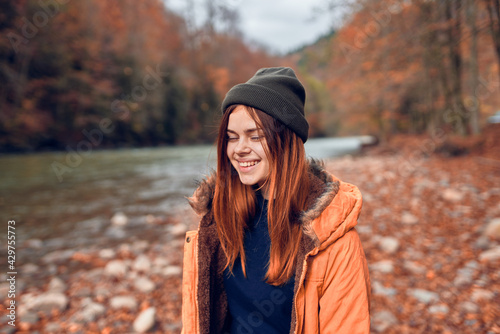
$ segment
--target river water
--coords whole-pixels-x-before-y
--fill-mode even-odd
[[[58,152],[0,156],[0,206],[3,220],[16,219],[18,245],[29,239],[40,239],[47,245],[53,244],[54,248],[66,246],[86,246],[100,241],[107,242],[111,239],[123,239],[128,235],[117,229],[110,228],[110,218],[117,212],[123,212],[128,218],[129,226],[136,227],[135,233],[147,230],[146,217],[151,216],[167,218],[177,216],[188,206],[185,197],[191,195],[196,186],[196,180],[200,180],[215,166],[216,150],[214,146],[179,146],[173,147],[109,150],[94,151],[87,155],[80,156],[80,161],[66,152]],[[306,151],[308,156],[320,159],[325,159],[357,152],[360,148],[360,137],[348,138],[310,139],[306,144]],[[68,168],[54,172],[54,166],[59,168],[64,165]]]

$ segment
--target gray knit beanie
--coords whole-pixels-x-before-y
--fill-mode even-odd
[[[286,126],[293,131],[305,142],[307,141],[309,125],[305,117],[304,107],[305,101],[305,91],[303,86],[296,76],[294,71],[290,68],[286,67],[277,67],[273,68],[263,68],[257,71],[255,75],[245,83],[232,87],[226,95],[222,105],[222,112],[224,113],[230,105],[241,104],[258,109],[279,120]]]

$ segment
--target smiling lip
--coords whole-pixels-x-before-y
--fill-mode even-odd
[[[255,166],[256,165],[261,161],[259,160],[252,160],[250,161],[238,161],[239,166],[244,168],[251,167]]]
[[[238,162],[239,170],[242,172],[249,172],[253,170],[260,162],[260,160],[251,160],[249,161],[236,161]]]

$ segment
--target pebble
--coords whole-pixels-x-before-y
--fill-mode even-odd
[[[181,223],[180,223],[170,227],[169,231],[172,236],[177,237],[184,237],[184,236],[188,229],[187,226]]]
[[[500,260],[500,246],[497,246],[493,248],[482,252],[479,256],[479,260],[483,262],[493,262],[499,260]]]
[[[416,262],[412,261],[405,261],[403,267],[404,265],[404,268],[414,274],[420,275],[426,273],[427,270],[425,266],[421,265]]]
[[[67,260],[73,256],[75,252],[74,250],[56,250],[58,251],[54,251],[47,254],[42,257],[42,261],[46,263],[52,263],[61,262]]]
[[[449,202],[453,202],[455,203],[460,202],[464,199],[465,195],[460,191],[454,189],[448,188],[444,190],[442,194],[443,199]]]
[[[468,267],[464,267],[457,270],[457,275],[454,280],[454,285],[457,286],[471,284],[473,280],[473,276],[474,276],[476,271],[472,268]]]
[[[387,310],[383,310],[383,311],[376,312],[372,317],[371,322],[371,327],[377,332],[381,332],[381,333],[385,332],[385,331],[398,323],[397,319],[391,312]]]
[[[22,266],[22,273],[28,275],[30,275],[39,272],[40,268],[40,267],[36,265],[31,263],[28,263]]]
[[[153,265],[157,267],[164,267],[168,266],[170,262],[167,258],[161,257],[156,257],[153,261]]]
[[[418,218],[414,215],[410,213],[405,211],[402,215],[401,220],[402,223],[408,225],[412,225],[418,223]]]
[[[105,230],[105,236],[106,236],[113,239],[122,239],[127,237],[127,234],[125,230],[120,226],[111,226]]]
[[[391,297],[396,295],[397,294],[397,290],[393,288],[388,287],[384,287],[381,283],[377,281],[373,281],[372,286],[372,290],[375,295],[381,295],[387,297]]]
[[[449,312],[449,308],[447,305],[443,304],[438,304],[440,305],[434,305],[430,307],[429,308],[429,312],[432,314],[448,314]]]
[[[134,242],[131,247],[132,251],[136,253],[142,253],[148,248],[149,244],[147,241],[143,240],[139,240],[135,242]]]
[[[44,329],[44,333],[52,334],[53,333],[60,333],[61,331],[61,327],[58,323],[52,322],[46,324]]]
[[[155,288],[155,283],[148,278],[143,276],[138,278],[134,281],[134,285],[137,290],[147,293],[153,291]]]
[[[485,250],[489,248],[490,246],[490,242],[489,238],[483,235],[479,237],[474,244],[474,246],[475,248]]]
[[[439,301],[439,296],[437,293],[430,291],[422,289],[408,289],[408,294],[416,299],[420,302],[425,303],[423,304],[428,304],[432,302],[436,302]]]
[[[61,293],[66,291],[67,287],[63,280],[58,277],[53,277],[49,283],[48,290],[54,292],[61,292]]]
[[[149,272],[151,269],[151,262],[147,256],[142,254],[138,256],[133,263],[132,266],[133,269],[139,272]]]
[[[483,300],[491,300],[494,296],[494,292],[483,289],[476,289],[472,292],[471,296],[471,300],[475,302],[477,302]]]
[[[43,241],[39,239],[30,239],[25,241],[24,246],[28,248],[40,249],[43,248]]]
[[[163,275],[167,277],[170,276],[180,276],[182,273],[182,268],[179,266],[167,266],[163,271]]]
[[[127,272],[128,269],[126,264],[123,261],[119,260],[113,260],[109,262],[108,262],[104,270],[104,274],[111,276],[124,276]]]
[[[150,307],[141,312],[135,320],[133,324],[133,326],[134,330],[140,333],[142,333],[146,332],[154,326],[155,321],[156,311],[154,307]]]
[[[480,310],[478,305],[474,303],[469,301],[465,301],[460,304],[460,309],[468,313],[478,313],[479,311]]]
[[[488,224],[485,229],[484,234],[487,237],[492,238],[490,239],[500,240],[500,218],[493,218]]]
[[[392,254],[396,252],[399,248],[400,243],[399,243],[398,239],[397,239],[393,237],[382,237],[379,241],[378,245],[381,250],[390,254]]]
[[[54,308],[59,309],[57,310],[61,311],[65,310],[68,305],[69,301],[67,297],[63,293],[57,292],[46,292],[36,297],[32,300],[31,304],[27,305],[30,310],[36,311],[40,311],[45,313],[49,313]]]
[[[128,217],[122,212],[116,212],[111,219],[111,224],[115,226],[123,226],[127,225],[128,221]]]
[[[77,321],[84,322],[84,323],[89,322],[93,322],[97,318],[105,313],[106,311],[105,307],[102,304],[94,302],[89,298],[86,299],[82,301],[82,305],[84,306],[83,310],[76,314],[76,317]]]
[[[392,260],[383,260],[371,264],[370,266],[369,264],[370,269],[383,273],[392,273],[394,270],[394,265]]]
[[[116,252],[112,249],[106,248],[108,249],[103,249],[99,251],[99,257],[102,259],[110,259],[115,257],[116,256]]]
[[[6,326],[2,328],[0,328],[0,332],[3,334],[13,334],[17,332],[16,328],[10,325]]]
[[[110,299],[110,306],[115,309],[124,308],[132,310],[135,310],[137,307],[137,301],[135,297],[131,296],[115,296]]]
[[[26,323],[29,324],[34,324],[38,322],[39,318],[39,317],[36,313],[32,312],[27,312],[20,316],[20,322]]]

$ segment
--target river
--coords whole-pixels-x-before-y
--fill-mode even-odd
[[[185,196],[191,195],[196,186],[196,180],[200,180],[215,166],[216,150],[214,146],[178,146],[172,147],[110,150],[94,151],[87,155],[82,155],[80,161],[66,152],[55,152],[0,156],[0,205],[3,220],[15,219],[17,228],[17,240],[19,244],[29,239],[42,239],[45,245],[53,244],[54,248],[66,246],[84,247],[92,244],[105,243],[112,239],[120,240],[128,236],[117,229],[110,228],[109,219],[117,212],[123,212],[128,218],[128,226],[135,229],[135,233],[146,233],[146,217],[161,217],[167,219],[176,215],[187,207]],[[360,137],[355,137],[344,138],[310,139],[306,144],[306,152],[308,156],[320,159],[324,159],[357,152],[360,148]],[[154,229],[150,233],[156,233]]]

